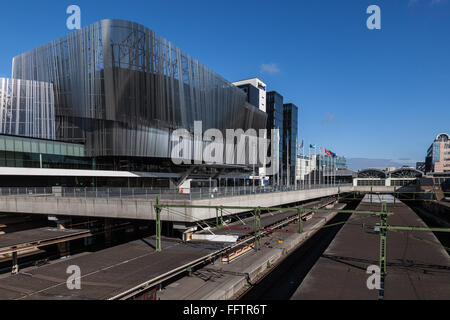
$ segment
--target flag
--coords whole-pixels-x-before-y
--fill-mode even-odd
[[[310,144],[310,148],[311,148],[315,149],[316,147],[316,145]]]
[[[326,149],[325,147],[324,151],[325,150],[326,155],[331,156],[331,151]]]
[[[303,149],[304,145],[304,142],[302,138],[302,141],[299,147],[299,150]]]

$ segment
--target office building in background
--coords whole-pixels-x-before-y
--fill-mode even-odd
[[[450,172],[450,136],[446,133],[440,133],[436,138],[430,146],[427,151],[427,155],[425,163],[425,168],[426,172],[441,173]]]
[[[283,160],[282,165],[284,169],[284,180],[286,184],[290,185],[295,183],[296,171],[295,169],[296,165],[296,160],[298,141],[298,108],[295,104],[291,103],[283,104]]]
[[[282,164],[283,162],[283,127],[283,96],[275,91],[267,92],[267,130],[278,129],[279,135],[278,140],[278,144],[271,144],[271,155],[274,162],[274,166],[278,167],[278,173],[271,177],[271,184],[278,185],[282,184],[283,168]]]

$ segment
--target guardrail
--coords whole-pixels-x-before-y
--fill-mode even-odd
[[[110,198],[119,199],[139,199],[154,200],[158,196],[163,200],[197,200],[215,198],[241,196],[257,194],[305,190],[329,188],[333,187],[352,186],[352,184],[338,184],[334,185],[324,184],[318,185],[276,186],[255,186],[196,188],[186,189],[137,188],[97,187],[0,187],[0,196],[13,196],[54,197],[94,198],[99,198],[106,199]]]

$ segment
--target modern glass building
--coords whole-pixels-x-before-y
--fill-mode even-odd
[[[317,163],[317,167],[323,168],[324,167],[332,167],[337,169],[338,170],[347,169],[347,166],[346,159],[347,158],[338,156],[336,157],[331,157],[333,156],[319,154],[316,159]]]
[[[10,79],[0,78],[0,134],[18,135],[23,136],[47,139],[55,139],[55,126],[54,97],[53,84],[48,82],[14,79]]]
[[[280,175],[282,175],[283,151],[283,96],[275,91],[267,92],[267,110],[266,108],[267,116],[267,130],[278,129],[280,135],[280,139],[277,150],[271,149],[272,155],[278,154],[277,158],[279,169],[279,174],[273,178],[272,184],[279,184],[283,181],[280,180]],[[271,157],[274,158],[274,156]]]
[[[295,171],[297,150],[298,136],[298,108],[295,104],[289,103],[283,105],[283,161],[282,165],[284,166],[285,170],[284,170],[286,178],[288,177],[287,170],[289,170],[289,183],[293,183],[295,180]]]
[[[183,128],[193,132],[194,121],[202,121],[204,131],[210,128],[225,129],[261,129],[266,127],[266,114],[247,102],[245,93],[153,31],[134,22],[119,20],[102,20],[14,58],[12,78],[52,83],[54,88],[55,138],[67,142],[84,144],[86,156],[96,158],[97,163],[112,165],[114,169],[139,167],[143,165],[172,166],[170,158],[172,148],[171,131],[177,128]]]
[[[438,135],[434,141],[430,146],[427,151],[427,155],[425,163],[425,168],[426,172],[450,172],[450,137],[447,133],[443,133]]]
[[[251,84],[248,83],[246,84],[236,86],[246,93],[246,101],[256,107],[258,107],[260,103],[259,98],[259,92],[258,88],[257,88]]]

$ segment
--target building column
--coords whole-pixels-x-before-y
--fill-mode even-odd
[[[17,251],[13,251],[15,252],[12,252],[12,267],[11,274],[17,274],[19,270],[18,262]]]
[[[67,225],[71,222],[69,218],[60,218],[56,216],[50,216],[52,215],[48,216],[48,220],[53,221],[56,223],[56,228],[61,230],[65,229],[65,225]],[[70,253],[70,244],[67,240],[66,242],[61,242],[57,244],[57,250],[60,257],[64,257],[69,255]]]

